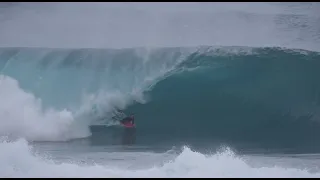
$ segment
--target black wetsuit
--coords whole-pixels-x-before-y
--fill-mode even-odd
[[[122,120],[120,121],[123,123],[128,122],[132,122],[130,123],[134,124],[134,118],[132,117],[127,117]]]

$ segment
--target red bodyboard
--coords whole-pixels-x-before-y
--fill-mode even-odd
[[[121,122],[120,124],[125,127],[127,128],[131,128],[135,127],[135,125],[128,122],[124,123]]]

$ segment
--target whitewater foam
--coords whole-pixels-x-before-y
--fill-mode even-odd
[[[17,138],[22,137],[32,141],[63,141],[75,138],[86,137],[90,135],[90,132],[88,128],[88,124],[84,124],[80,127],[78,121],[75,129],[75,120],[71,112],[65,109],[61,110],[49,109],[44,109],[42,106],[41,99],[36,98],[33,94],[23,91],[19,86],[17,81],[8,76],[0,75],[0,97],[1,101],[0,106],[0,135],[9,135],[10,137]]]
[[[0,156],[1,162],[0,167],[0,176],[9,178],[18,177],[76,177],[130,177],[134,178],[143,177],[173,177],[177,178],[188,177],[226,177],[283,177],[320,177],[320,173],[311,173],[307,170],[303,170],[291,168],[279,167],[264,167],[256,168],[249,165],[241,158],[228,149],[212,155],[205,155],[191,150],[185,147],[182,152],[172,160],[161,165],[157,165],[151,168],[133,170],[111,166],[95,165],[89,165],[73,163],[58,163],[50,159],[50,155],[43,155],[36,153],[35,149],[22,139],[12,142],[2,141],[0,144]]]

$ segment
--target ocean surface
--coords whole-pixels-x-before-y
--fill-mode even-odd
[[[85,4],[71,3],[2,3],[0,7],[0,105],[0,177],[187,177],[303,177],[320,177],[320,3],[314,3],[89,3]],[[136,128],[123,128],[118,121],[131,113],[135,114]]]

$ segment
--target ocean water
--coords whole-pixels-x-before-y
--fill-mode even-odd
[[[320,70],[320,8],[319,3],[104,3],[5,3],[0,5],[0,68],[0,177],[214,177],[320,177]],[[120,110],[126,114],[135,113],[136,129],[127,129],[119,126],[119,120],[125,116]]]

